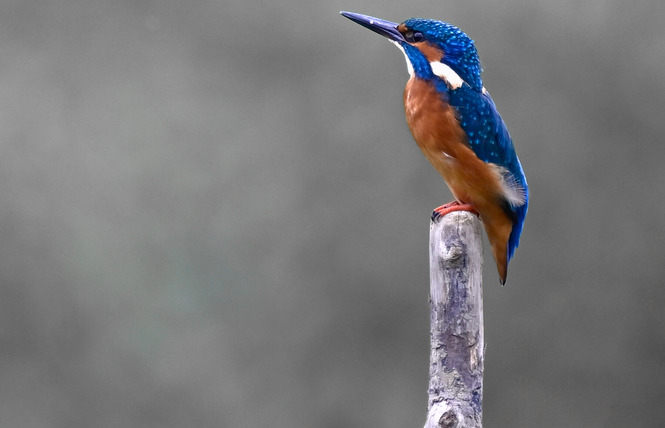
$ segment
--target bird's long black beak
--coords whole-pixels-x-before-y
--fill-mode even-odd
[[[349,19],[393,41],[404,41],[404,37],[402,35],[397,29],[398,23],[388,21],[378,18],[366,15],[345,11],[341,11],[340,14]]]

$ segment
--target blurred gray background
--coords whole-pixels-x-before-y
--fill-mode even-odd
[[[0,427],[412,427],[424,424],[428,368],[428,227],[430,210],[452,197],[412,140],[403,116],[402,93],[407,74],[402,54],[384,39],[337,15],[341,8],[398,21],[414,16],[444,19],[459,26],[476,40],[485,70],[484,79],[510,129],[533,191],[523,240],[511,265],[507,287],[501,288],[487,246],[485,268],[486,363],[484,413],[487,427],[657,427],[665,420],[665,168],[665,112],[665,4],[661,1],[443,1],[397,2],[169,0],[3,0],[0,15]]]

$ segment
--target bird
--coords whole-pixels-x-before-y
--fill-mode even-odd
[[[386,38],[400,49],[405,56],[409,77],[404,90],[404,106],[407,124],[414,139],[427,159],[443,178],[454,197],[454,201],[436,208],[431,215],[434,220],[452,211],[463,210],[473,212],[479,216],[486,232],[497,268],[501,285],[506,284],[508,265],[519,244],[528,208],[529,190],[525,174],[517,155],[509,132],[481,78],[482,69],[475,43],[469,36],[457,27],[444,21],[416,18],[397,23],[358,13],[341,11],[341,15]]]

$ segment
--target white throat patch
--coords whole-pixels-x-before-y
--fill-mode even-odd
[[[446,82],[450,89],[457,89],[461,87],[465,83],[463,79],[453,70],[447,65],[438,61],[429,62],[430,64],[433,74],[434,74],[440,77]]]
[[[412,77],[414,76],[414,70],[412,65],[404,49],[398,42],[392,40],[388,40],[392,43],[400,49],[400,50],[404,55],[406,62],[409,75]]]

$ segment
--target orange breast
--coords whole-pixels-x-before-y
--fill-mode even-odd
[[[429,161],[444,178],[454,195],[461,202],[473,204],[479,202],[478,198],[499,194],[501,190],[496,168],[478,159],[466,142],[466,135],[456,119],[453,108],[443,101],[441,96],[432,85],[421,79],[411,78],[405,88],[404,99],[406,118],[413,137]]]
[[[480,160],[468,145],[465,133],[456,118],[453,108],[443,101],[441,96],[432,85],[421,79],[411,78],[407,83],[404,94],[404,101],[407,123],[415,140],[428,160],[443,177],[454,196],[459,202],[471,204],[479,213],[488,235],[500,275],[505,279],[507,267],[507,243],[512,227],[512,221],[504,211],[501,182],[501,175],[495,165]]]

